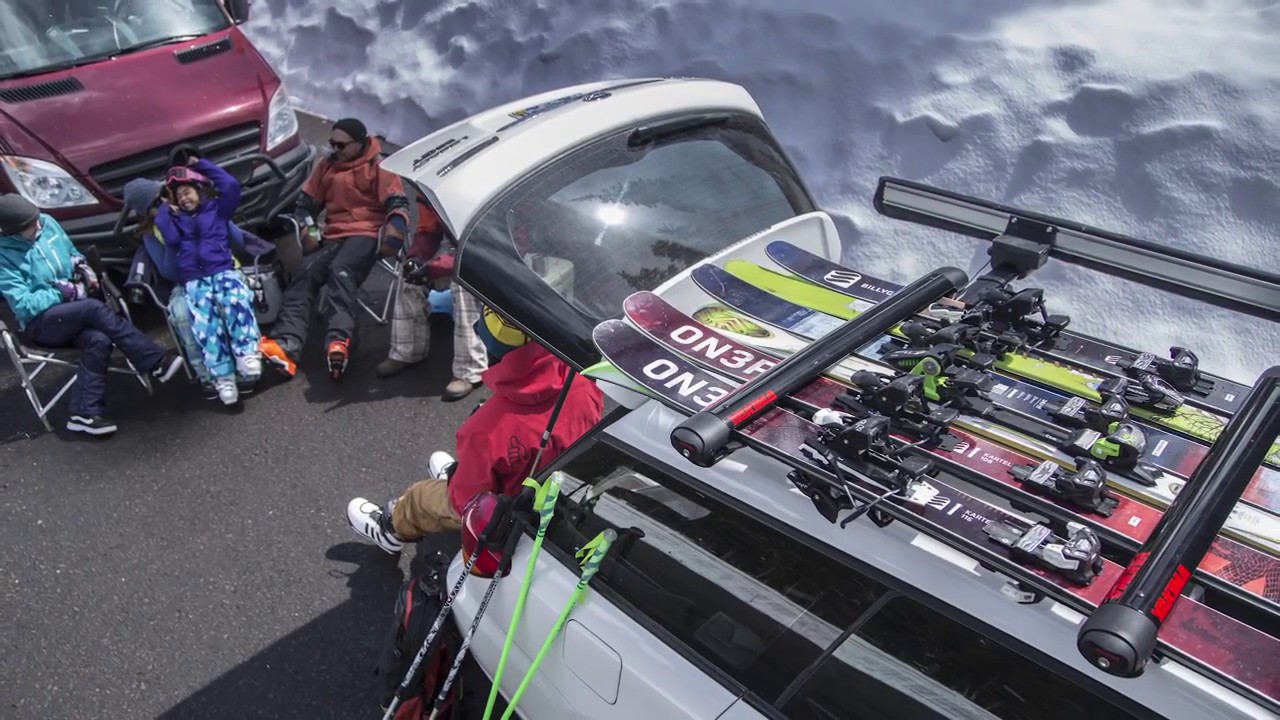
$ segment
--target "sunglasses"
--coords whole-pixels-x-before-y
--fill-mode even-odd
[[[329,140],[329,145],[335,150],[341,151],[346,147],[353,144],[356,144],[356,141],[349,141],[345,142],[333,140]]]

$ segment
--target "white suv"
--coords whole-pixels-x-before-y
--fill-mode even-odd
[[[605,385],[616,405],[601,425],[553,464],[566,478],[502,680],[502,695],[511,696],[579,578],[574,552],[604,528],[615,528],[620,538],[518,705],[520,716],[538,719],[815,718],[1271,718],[1270,709],[1184,666],[1166,659],[1136,679],[1119,679],[1092,668],[1075,648],[1080,614],[1050,599],[1020,604],[1004,576],[898,522],[882,528],[863,519],[844,528],[828,523],[788,480],[789,466],[746,448],[709,469],[697,468],[675,453],[667,438],[682,416],[632,392]],[[383,163],[426,194],[459,241],[458,281],[579,370],[600,359],[590,339],[595,324],[620,314],[623,298],[639,289],[689,291],[688,268],[716,255],[760,256],[761,232],[802,215],[819,218],[792,240],[828,257],[841,257],[834,225],[820,213],[747,92],[736,85],[692,78],[608,81],[551,92],[478,114],[410,145]],[[496,591],[469,649],[484,674],[495,672],[531,543],[525,540],[514,558],[515,577]],[[470,628],[488,582],[471,577],[453,607],[459,629]],[[448,586],[460,576],[461,560],[454,560]]]

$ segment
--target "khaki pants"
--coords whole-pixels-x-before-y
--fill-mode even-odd
[[[396,503],[392,513],[392,523],[396,536],[407,541],[415,541],[427,534],[444,531],[455,531],[460,529],[460,518],[453,508],[449,498],[447,481],[443,480],[428,479],[416,483],[409,487]]]

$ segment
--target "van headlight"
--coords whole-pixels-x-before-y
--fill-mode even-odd
[[[298,133],[299,125],[292,101],[283,82],[270,100],[265,150],[270,151]]]
[[[11,183],[24,198],[43,209],[51,209],[93,205],[99,202],[84,186],[60,166],[46,161],[18,156],[0,155],[0,162]]]

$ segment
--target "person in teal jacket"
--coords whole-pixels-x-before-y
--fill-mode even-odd
[[[82,351],[77,379],[71,394],[67,430],[104,436],[116,432],[117,425],[106,417],[105,396],[106,375],[113,347],[118,347],[136,368],[149,372],[162,383],[170,379],[181,369],[183,361],[176,352],[165,350],[100,300],[90,297],[99,289],[97,276],[57,222],[19,194],[0,195],[0,291],[16,317],[20,332],[28,342],[48,347],[75,347]]]

